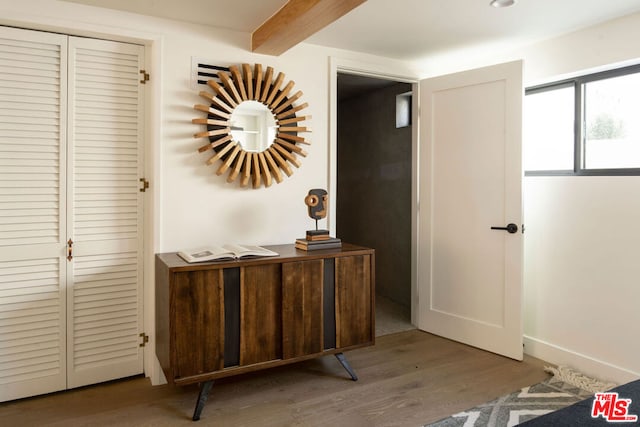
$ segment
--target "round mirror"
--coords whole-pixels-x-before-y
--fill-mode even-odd
[[[241,102],[233,111],[230,118],[230,127],[233,140],[237,141],[246,152],[261,152],[269,148],[275,140],[276,134],[276,121],[275,117],[269,108],[260,102],[251,100]]]
[[[205,117],[192,119],[192,124],[206,125],[206,130],[194,134],[194,138],[206,138],[209,142],[199,148],[199,152],[213,152],[206,163],[212,165],[219,162],[216,175],[228,173],[227,182],[234,182],[237,178],[243,188],[251,183],[253,188],[269,187],[274,180],[279,183],[283,181],[283,174],[290,177],[293,172],[292,167],[300,167],[299,156],[306,157],[307,153],[301,146],[310,144],[300,133],[311,132],[303,123],[312,116],[299,115],[309,104],[298,102],[302,95],[301,91],[293,92],[294,81],[283,85],[285,77],[283,73],[275,73],[272,67],[263,68],[259,63],[253,68],[248,64],[242,64],[241,68],[234,66],[218,71],[215,78],[207,80],[206,85],[216,93],[202,90],[198,94],[208,101],[206,105],[196,104],[193,109],[206,113]]]

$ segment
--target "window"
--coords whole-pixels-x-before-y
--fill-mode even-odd
[[[640,175],[640,65],[583,76],[527,89],[524,102],[523,143],[526,175]]]
[[[412,92],[407,92],[397,95],[396,96],[396,128],[399,128],[411,126],[411,114]]]
[[[574,86],[566,86],[533,93],[525,97],[524,116],[524,129],[523,136],[525,152],[525,170],[537,170],[541,171],[558,170],[572,170],[574,161]]]

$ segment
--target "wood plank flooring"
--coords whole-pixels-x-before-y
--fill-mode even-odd
[[[360,379],[353,383],[333,356],[216,381],[200,420],[195,423],[190,420],[198,393],[198,387],[151,386],[148,379],[139,377],[11,402],[0,403],[0,426],[193,426],[335,426],[420,426],[547,378],[542,361],[528,357],[521,363],[416,330],[378,337],[375,346],[345,353]]]

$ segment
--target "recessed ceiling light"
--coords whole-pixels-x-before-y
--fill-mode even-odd
[[[500,8],[512,6],[515,4],[515,0],[492,0],[490,3],[491,6],[498,8]]]

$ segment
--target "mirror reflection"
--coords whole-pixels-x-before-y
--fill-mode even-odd
[[[233,111],[230,118],[231,126],[231,133],[234,140],[238,142],[245,151],[250,152],[262,152],[271,146],[275,139],[276,131],[276,121],[274,115],[268,107],[257,101],[249,100],[241,102]]]

